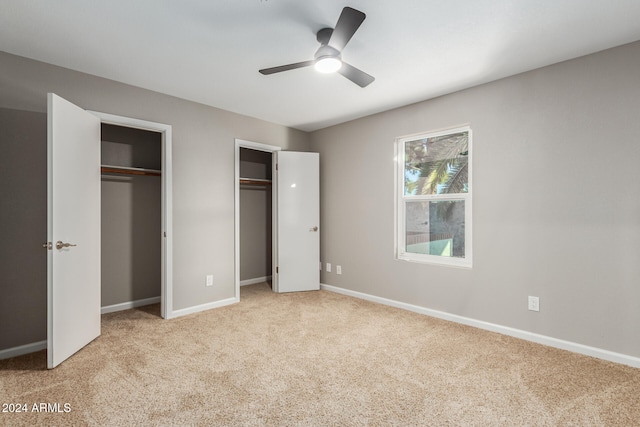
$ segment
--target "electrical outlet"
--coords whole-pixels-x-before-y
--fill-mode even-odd
[[[342,274],[342,270],[340,265],[337,265],[336,268],[336,273],[337,275],[341,275]]]
[[[533,311],[539,312],[539,297],[533,296],[528,296],[528,310]]]
[[[332,270],[331,263],[325,263],[326,271],[327,272],[331,272]]]
[[[208,287],[213,286],[213,275],[207,275],[206,278],[206,286]]]

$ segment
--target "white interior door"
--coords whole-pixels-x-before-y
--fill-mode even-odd
[[[100,127],[100,119],[54,94],[48,94],[48,217],[47,238],[49,247],[47,261],[48,318],[47,339],[48,369],[55,367],[100,335]]]
[[[276,262],[277,292],[286,292],[318,290],[320,286],[319,267],[320,256],[319,245],[319,153],[279,151],[276,155],[277,168],[276,175],[277,212],[276,217]]]

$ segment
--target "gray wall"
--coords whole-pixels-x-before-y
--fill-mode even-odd
[[[173,125],[173,220],[174,240],[173,309],[178,310],[234,297],[234,173],[235,137],[295,150],[308,151],[308,137],[306,133],[274,124],[101,78],[0,52],[0,107],[42,113],[46,111],[46,92],[53,92],[86,109]],[[44,251],[32,249],[13,265],[3,263],[2,300],[8,307],[0,312],[0,324],[20,329],[18,340],[11,339],[9,334],[0,334],[0,350],[46,339],[46,279],[42,273],[46,267]],[[30,227],[41,227],[37,240],[32,242],[38,248],[46,238],[46,127],[42,139],[30,141],[28,155],[43,161],[41,167],[33,168],[28,174],[13,167],[2,173],[10,175],[0,183],[3,192],[10,194],[12,200],[18,200],[34,188],[41,192],[40,197],[29,197],[31,221],[16,217],[3,209],[0,215],[3,236],[13,229],[15,234],[31,233]],[[25,152],[12,150],[9,157],[2,156],[5,163],[24,161]],[[208,273],[214,275],[214,287],[205,287],[205,277]],[[14,295],[14,304],[6,303],[3,295]],[[35,275],[29,269],[39,269]]]
[[[127,176],[103,175],[101,185],[101,306],[106,306],[160,296],[161,291],[161,177],[149,176]]]
[[[36,179],[46,173],[47,163],[46,146],[47,123],[45,114],[41,113],[0,108],[0,226],[2,242],[0,246],[0,349],[9,348],[46,339],[47,300],[46,295],[46,250],[41,247],[46,240],[46,208],[47,186],[46,179]],[[44,139],[45,149],[41,148]]]
[[[240,281],[272,276],[272,269],[272,186],[266,185],[240,185]],[[246,178],[271,179],[272,153],[255,150],[240,148],[240,176]]]
[[[445,96],[312,133],[312,149],[321,155],[321,233],[322,261],[343,265],[343,275],[322,272],[323,283],[637,357],[640,353],[640,200],[637,187],[640,180],[640,43],[634,43]],[[473,132],[473,269],[461,269],[394,260],[394,137],[449,127],[470,122]],[[540,313],[527,311],[527,295],[540,296]]]

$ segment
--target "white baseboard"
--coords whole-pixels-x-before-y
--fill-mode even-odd
[[[7,349],[3,350],[0,350],[0,360],[6,359],[23,355],[39,351],[47,348],[47,340],[37,342]]]
[[[42,341],[11,348],[0,350],[0,360],[11,358],[39,351],[47,348],[47,340]],[[239,298],[231,298],[184,309],[174,311],[170,314],[169,319],[221,307],[239,302]],[[107,306],[101,308],[101,314],[109,313],[161,302],[159,297],[144,299],[118,304]]]
[[[120,311],[152,304],[160,303],[161,299],[159,296],[155,297],[143,299],[117,304],[101,307],[101,314],[103,314]]]
[[[482,321],[397,301],[371,295],[325,284],[321,284],[321,289],[406,310],[486,330],[561,349],[633,367],[640,368],[640,358],[584,345],[505,326]]]
[[[239,298],[234,297],[223,300],[213,302],[183,309],[173,311],[168,318],[174,318],[183,316],[212,309],[234,304],[239,302]]]
[[[272,276],[265,276],[263,277],[259,277],[257,278],[244,280],[240,281],[240,286],[244,286],[256,284],[266,282],[272,279]]]

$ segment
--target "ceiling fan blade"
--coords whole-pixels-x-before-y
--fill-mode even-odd
[[[295,69],[313,65],[315,61],[313,60],[306,61],[285,65],[269,68],[259,70],[260,74],[267,75],[281,72]]]
[[[335,28],[328,43],[328,45],[340,51],[342,51],[367,16],[364,13],[355,9],[346,6],[342,11]]]
[[[342,67],[338,70],[338,74],[339,73],[356,84],[363,88],[367,86],[375,80],[374,77],[344,62],[343,62]]]

